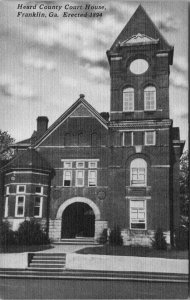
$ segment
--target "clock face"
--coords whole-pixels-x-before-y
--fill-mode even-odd
[[[135,74],[138,75],[142,74],[148,70],[149,65],[147,61],[143,59],[135,59],[135,60],[131,62],[130,67],[130,71]]]

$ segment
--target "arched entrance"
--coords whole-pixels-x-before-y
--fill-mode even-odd
[[[60,238],[64,238],[87,237],[96,237],[98,233],[101,229],[101,225],[102,221],[100,221],[100,211],[97,205],[91,200],[87,198],[83,197],[75,197],[65,201],[59,208],[57,212],[56,219],[58,223],[59,220],[60,228]]]
[[[92,209],[88,204],[84,203],[77,202],[68,206],[64,211],[62,215],[62,223],[61,238],[67,238],[86,237],[94,237],[95,225],[95,217],[94,213]]]

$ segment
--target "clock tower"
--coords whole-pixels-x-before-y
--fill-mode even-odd
[[[173,232],[179,225],[179,159],[185,142],[180,141],[179,128],[173,128],[173,122],[170,118],[169,111],[169,83],[170,67],[173,62],[173,48],[163,37],[141,5],[140,5],[108,51],[107,55],[110,67],[111,88],[110,121],[111,150],[110,159],[112,166],[112,178],[115,171],[115,179],[110,185],[113,193],[118,206],[122,207],[120,213],[118,208],[118,218],[122,216],[125,210],[125,229],[126,243],[135,243],[135,239],[140,235],[142,244],[146,244],[156,230],[162,228],[167,238],[168,243],[173,242]],[[122,185],[125,191],[121,196]],[[120,164],[120,174],[117,172]],[[118,194],[115,193],[118,186]],[[123,196],[125,203],[121,200]]]
[[[160,120],[169,118],[169,79],[170,67],[173,61],[173,47],[169,45],[160,33],[144,10],[140,5],[130,20],[119,35],[107,53],[110,66],[111,88],[111,106],[110,111],[111,117],[111,121],[138,120]]]

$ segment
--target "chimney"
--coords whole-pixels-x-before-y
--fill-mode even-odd
[[[108,122],[109,120],[109,113],[107,112],[101,112],[100,114],[102,117],[103,118]]]
[[[45,116],[39,116],[37,119],[37,135],[40,136],[44,134],[48,128],[48,121],[49,121],[47,117]]]

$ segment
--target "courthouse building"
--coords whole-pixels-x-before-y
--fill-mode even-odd
[[[111,47],[107,52],[110,70],[111,94],[109,113],[98,113],[85,99],[85,95],[81,94],[78,100],[48,128],[48,117],[43,116],[37,117],[37,129],[29,139],[14,144],[16,156],[2,168],[4,189],[3,193],[4,205],[4,219],[10,222],[14,230],[26,219],[34,218],[40,221],[52,240],[58,240],[66,238],[91,237],[97,240],[104,228],[113,228],[114,224],[120,226],[125,244],[150,244],[151,238],[155,231],[161,227],[166,235],[169,244],[172,240],[173,231],[179,224],[179,161],[183,150],[184,142],[180,141],[179,128],[174,127],[169,112],[169,81],[170,67],[173,62],[173,53],[174,49],[163,37],[143,8],[139,6]]]

